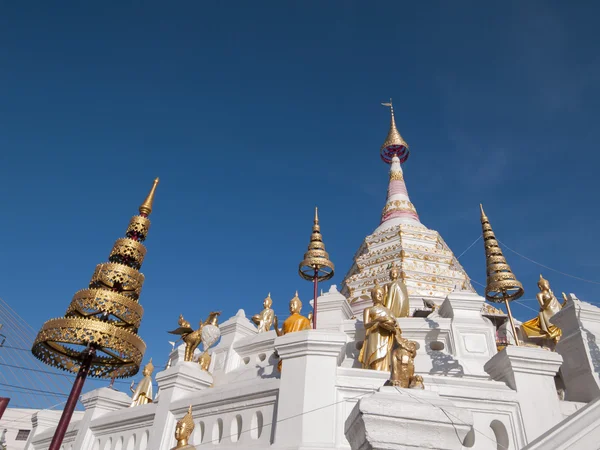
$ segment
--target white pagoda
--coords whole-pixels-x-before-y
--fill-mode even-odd
[[[212,350],[208,372],[197,363],[184,361],[184,346],[173,349],[167,369],[155,375],[160,390],[152,403],[131,407],[130,395],[106,387],[83,394],[84,412],[73,418],[62,446],[65,450],[169,450],[176,447],[175,426],[191,407],[195,427],[188,448],[301,450],[436,449],[600,449],[600,352],[597,338],[600,334],[600,309],[569,294],[566,304],[551,320],[563,331],[554,351],[535,345],[509,345],[498,352],[497,343],[498,322],[490,316],[503,316],[473,290],[468,276],[439,234],[423,225],[408,195],[401,165],[408,155],[408,147],[398,132],[392,111],[391,127],[381,157],[391,164],[389,188],[380,224],[362,243],[339,292],[335,285],[317,299],[318,327],[278,336],[274,330],[260,333],[242,310],[219,325],[222,340]],[[396,264],[409,293],[410,316],[396,319],[405,337],[418,343],[415,372],[423,377],[424,390],[384,386],[391,373],[364,369],[357,359],[365,335],[361,312],[371,305],[370,292],[376,282],[386,284],[390,265]],[[33,417],[33,428],[25,448],[29,450],[47,450],[61,413],[39,410]]]

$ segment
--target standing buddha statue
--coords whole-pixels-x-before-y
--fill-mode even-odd
[[[394,317],[409,317],[409,297],[407,289],[403,281],[399,277],[399,270],[397,266],[393,265],[390,271],[390,276],[391,282],[386,287],[386,296],[384,306],[391,311]]]
[[[272,304],[272,300],[269,293],[267,297],[265,298],[263,303],[264,309],[260,313],[253,316],[252,321],[257,325],[258,329],[258,333],[267,332],[271,329],[275,317],[273,309],[271,308]]]
[[[144,378],[143,378],[134,391],[133,387],[134,383],[131,384],[130,389],[133,394],[132,399],[131,407],[147,404],[152,402],[152,375],[154,368],[152,362],[152,358],[144,368],[143,371]]]
[[[562,333],[560,329],[556,326],[551,324],[550,319],[553,315],[560,311],[562,307],[550,288],[549,282],[540,273],[540,278],[537,284],[540,291],[536,296],[540,306],[540,311],[537,317],[530,320],[522,324],[521,328],[528,338],[543,338],[552,339],[555,343],[559,340]]]
[[[395,318],[390,310],[383,305],[384,291],[376,281],[375,286],[371,292],[373,306],[365,308],[363,321],[366,332],[365,339],[358,358],[361,363],[363,368],[373,370],[386,371],[390,371],[390,353],[392,348],[394,336]]]

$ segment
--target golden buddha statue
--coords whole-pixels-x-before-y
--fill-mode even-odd
[[[184,417],[177,422],[175,430],[175,438],[177,442],[176,446],[170,450],[195,450],[196,447],[189,444],[189,439],[195,427],[192,414],[192,407],[190,404],[188,411]]]
[[[298,292],[296,291],[295,295],[289,303],[290,316],[284,321],[281,331],[278,326],[278,320],[277,316],[274,316],[274,323],[277,336],[281,336],[290,333],[313,328],[312,327],[310,319],[300,314],[302,306],[302,304],[298,296]]]
[[[550,288],[549,282],[540,275],[538,286],[540,290],[536,297],[540,305],[540,311],[537,317],[530,320],[522,324],[521,328],[528,338],[543,338],[552,339],[555,343],[559,340],[562,333],[560,329],[556,326],[551,324],[550,319],[553,315],[560,311],[562,307]]]
[[[277,336],[282,336],[289,333],[312,329],[312,323],[310,319],[300,314],[302,306],[302,304],[298,296],[298,292],[296,291],[295,295],[289,303],[290,316],[284,321],[282,329],[279,329],[277,316],[274,317],[274,323]],[[280,372],[282,368],[282,362],[280,359],[278,366]]]
[[[395,318],[390,310],[383,305],[384,291],[377,282],[371,293],[373,306],[364,309],[364,314],[363,321],[366,332],[364,342],[358,358],[361,363],[363,368],[373,370],[386,371],[390,371],[390,353],[392,348],[395,325]]]
[[[134,382],[131,383],[130,389],[133,394],[132,399],[131,407],[147,404],[152,402],[152,375],[154,368],[151,358],[147,365],[144,367],[143,372],[144,377],[139,383],[135,390],[133,388]]]
[[[409,305],[409,297],[407,289],[403,281],[399,277],[399,268],[394,264],[390,270],[390,277],[392,281],[385,287],[385,299],[384,306],[390,310],[394,317],[408,317],[410,312]]]
[[[402,332],[399,326],[396,326],[394,333],[394,340],[391,359],[391,375],[389,385],[405,388],[418,388],[423,389],[423,378],[419,375],[415,375],[414,370],[414,361],[417,351],[417,343],[402,337]]]
[[[265,298],[263,303],[264,309],[260,313],[253,316],[252,321],[257,325],[259,333],[266,332],[270,330],[273,324],[275,315],[273,309],[271,309],[272,304],[272,300],[269,293],[267,297]]]

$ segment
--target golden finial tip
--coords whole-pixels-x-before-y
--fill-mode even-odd
[[[188,413],[191,414],[192,414],[192,405],[190,404],[189,406]]]
[[[295,296],[298,297],[298,292],[296,289],[295,294]]]
[[[148,195],[142,204],[140,205],[139,210],[140,214],[147,216],[151,214],[156,189],[159,182],[158,176],[154,181],[151,189]]]
[[[314,222],[317,223],[318,223],[319,220],[318,215],[318,207],[315,207],[315,215]]]

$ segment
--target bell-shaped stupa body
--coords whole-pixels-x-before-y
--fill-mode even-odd
[[[352,265],[343,282],[342,292],[348,299],[355,314],[359,316],[364,308],[371,305],[369,294],[377,281],[381,286],[389,282],[389,269],[393,263],[398,267],[411,299],[411,310],[423,307],[422,299],[430,300],[439,305],[457,285],[474,292],[467,275],[455,256],[437,231],[429,229],[422,224],[416,210],[409,197],[401,164],[403,156],[390,150],[390,169],[386,203],[382,212],[381,222],[372,234],[366,237],[356,254]],[[388,141],[396,139],[394,146],[405,143],[398,134],[393,117],[384,147],[388,145]]]
[[[82,350],[89,345],[96,349],[96,354],[93,358],[89,375],[93,377],[105,377],[116,378],[133,376],[138,372],[146,347],[137,333],[143,314],[143,308],[138,302],[145,276],[139,272],[147,250],[142,243],[146,238],[150,225],[148,216],[151,212],[156,188],[159,181],[157,177],[148,196],[139,208],[140,215],[133,216],[126,231],[126,238],[117,239],[109,256],[109,262],[97,265],[88,288],[77,292],[74,296],[63,318],[51,319],[43,325],[34,342],[32,352],[37,358],[50,365],[72,372],[77,372],[82,358]]]

